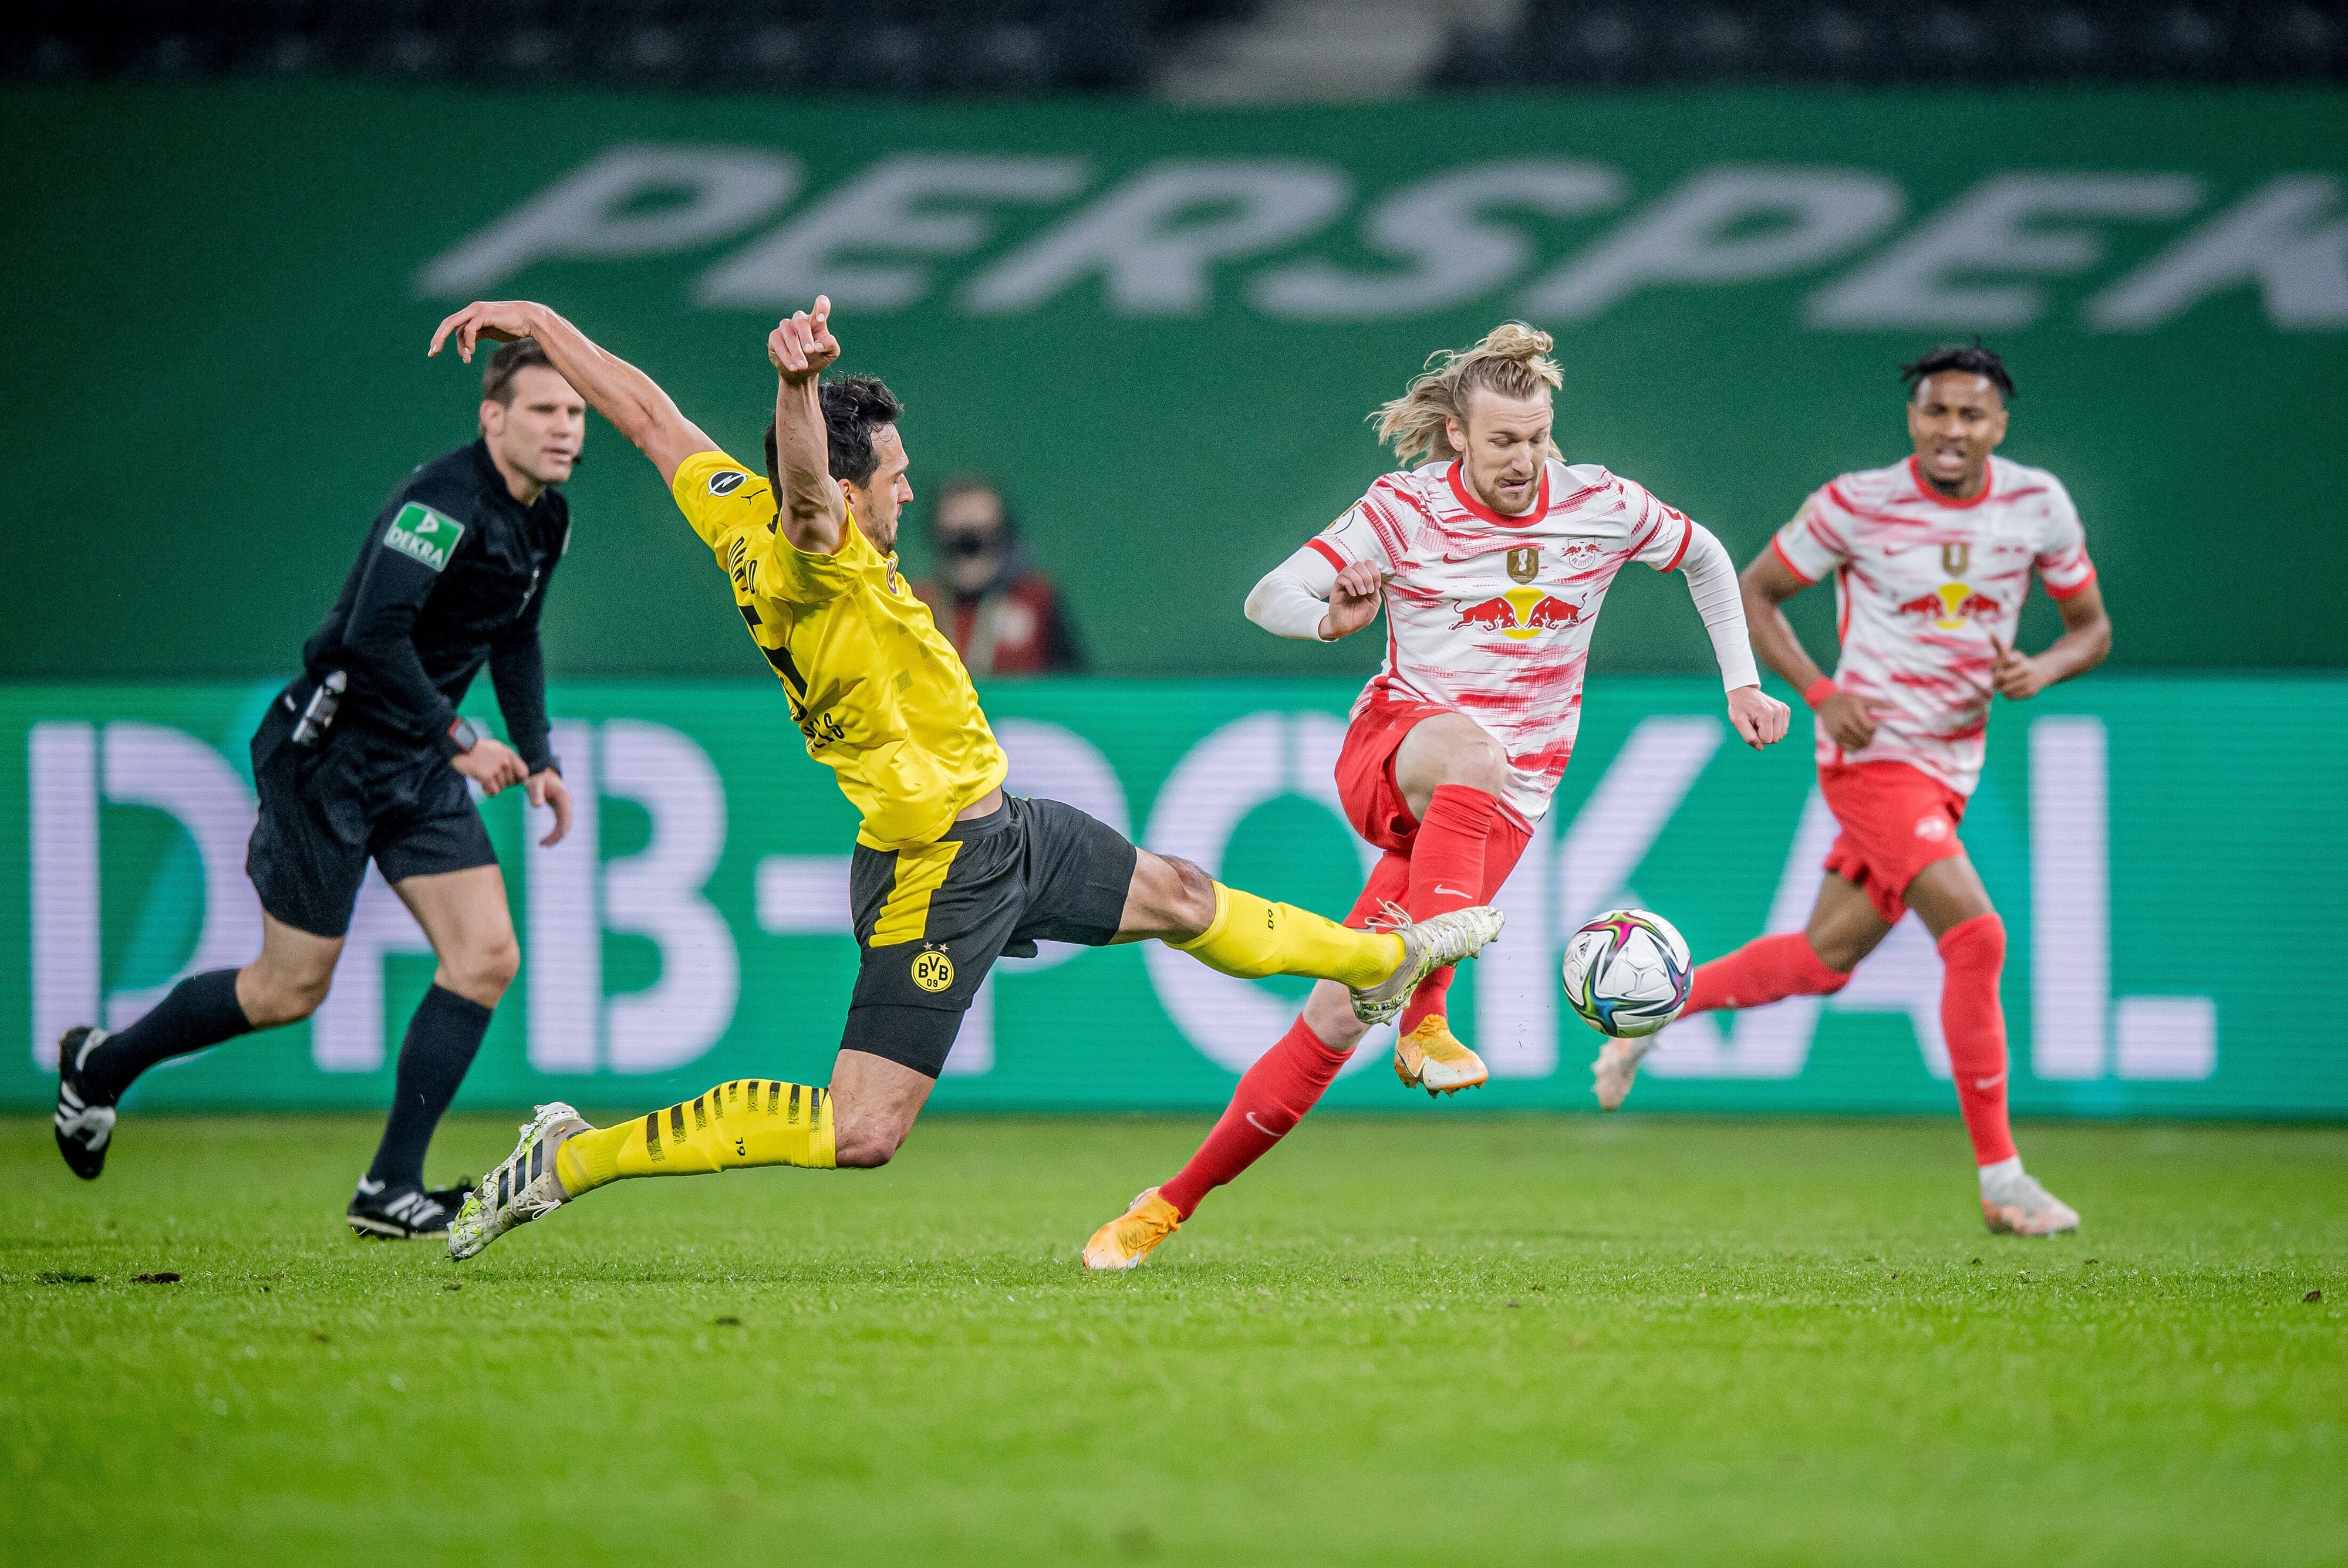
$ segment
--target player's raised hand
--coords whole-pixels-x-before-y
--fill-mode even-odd
[[[1334,641],[1369,625],[1377,616],[1381,603],[1382,585],[1379,572],[1373,564],[1355,560],[1339,570],[1328,600],[1329,607],[1318,630],[1323,641]]]
[[[460,360],[469,365],[478,342],[484,340],[500,343],[532,335],[533,315],[544,308],[529,301],[475,302],[444,319],[432,335],[427,357],[437,356],[453,331]]]
[[[768,337],[769,361],[784,382],[798,384],[815,377],[838,359],[841,348],[827,324],[831,303],[827,296],[819,295],[811,312],[798,312],[780,322]]]
[[[1993,690],[2011,701],[2024,701],[2035,696],[2049,683],[2044,672],[2034,659],[2002,642],[1993,641],[1994,653],[1991,672]]]
[[[1872,743],[1877,726],[1874,712],[1864,699],[1847,692],[1835,692],[1818,704],[1817,711],[1829,736],[1837,745],[1849,751],[1860,750]]]
[[[1750,746],[1758,751],[1783,739],[1788,731],[1790,711],[1788,705],[1766,694],[1758,685],[1737,688],[1728,693],[1727,703],[1734,730]]]

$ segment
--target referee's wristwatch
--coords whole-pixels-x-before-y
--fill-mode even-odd
[[[478,729],[468,720],[459,715],[445,731],[439,742],[439,747],[445,759],[451,760],[471,750],[479,738]]]

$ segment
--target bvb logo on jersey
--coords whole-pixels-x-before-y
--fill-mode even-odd
[[[932,994],[943,992],[952,987],[954,978],[954,967],[951,959],[942,949],[925,948],[912,958],[911,973],[914,983],[923,990]]]

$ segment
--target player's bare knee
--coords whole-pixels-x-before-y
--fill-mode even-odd
[[[835,1165],[839,1168],[869,1169],[880,1167],[890,1162],[903,1140],[904,1128],[873,1119],[852,1116],[841,1119],[835,1115]]]
[[[452,952],[441,964],[443,986],[486,1007],[494,1007],[518,975],[520,965],[519,945],[510,933],[502,938]]]
[[[250,1024],[256,1030],[274,1029],[310,1018],[323,1003],[331,989],[332,974],[290,974],[256,965],[241,974],[237,999]]]
[[[1871,948],[1848,932],[1806,932],[1806,940],[1819,961],[1838,977],[1824,994],[1831,994],[1849,982],[1851,973]]]
[[[1498,740],[1479,729],[1472,734],[1464,735],[1447,750],[1442,768],[1447,784],[1478,789],[1498,795],[1507,783],[1508,764],[1507,753]]]
[[[1160,895],[1162,916],[1169,930],[1179,939],[1187,940],[1205,933],[1214,922],[1216,905],[1214,880],[1197,865],[1175,856],[1163,856],[1159,863],[1168,869]]]

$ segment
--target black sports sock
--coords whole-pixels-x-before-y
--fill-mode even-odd
[[[413,1016],[397,1060],[395,1099],[380,1144],[367,1175],[369,1180],[391,1185],[422,1184],[423,1158],[438,1123],[448,1107],[481,1043],[493,1010],[436,984],[429,989]]]
[[[174,987],[164,1000],[127,1029],[113,1034],[89,1053],[83,1068],[83,1083],[89,1092],[108,1102],[117,1098],[147,1070],[160,1061],[198,1051],[251,1031],[252,1028],[236,999],[237,968],[223,968],[190,977]]]

